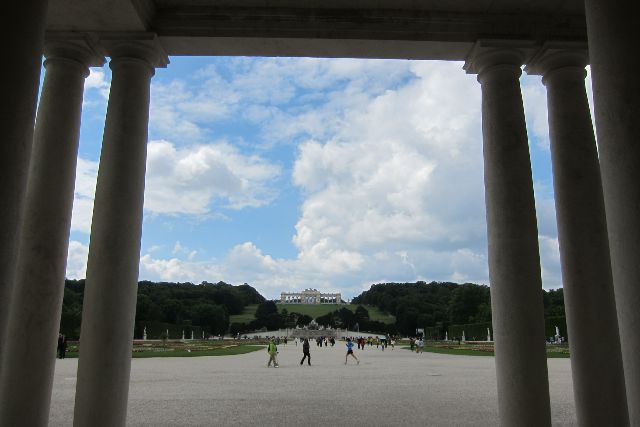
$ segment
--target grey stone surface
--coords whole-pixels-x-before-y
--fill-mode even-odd
[[[57,341],[64,289],[65,271],[71,219],[82,104],[85,77],[89,74],[89,56],[84,48],[67,45],[47,50],[46,71],[37,117],[23,223],[16,266],[15,283],[6,335],[6,352],[3,362],[12,368],[4,372],[0,386],[2,401],[0,408],[0,425],[12,425],[18,420],[24,425],[37,426],[46,424],[55,359],[51,357]]]
[[[0,121],[3,137],[0,146],[0,224],[0,373],[4,365],[1,359],[6,339],[5,333],[7,326],[11,294],[13,287],[16,257],[21,219],[33,137],[33,126],[36,110],[47,5],[47,0],[34,0],[17,3],[3,10],[2,17],[3,28],[12,36],[2,52],[11,60],[4,63],[1,90]]]
[[[612,279],[604,204],[596,144],[584,83],[586,54],[579,52],[565,52],[549,56],[543,75],[543,81],[547,87],[551,151],[559,244],[568,331],[573,362],[572,369],[578,418],[580,426],[625,425],[629,424],[617,317]]]
[[[611,2],[604,0],[587,0],[585,4],[589,34],[589,53],[591,64],[595,119],[611,256],[611,263],[618,318],[630,421],[633,426],[640,426],[640,334],[637,329],[640,324],[640,261],[640,169],[640,89],[640,82],[634,73],[640,66],[640,55],[629,55],[629,49],[636,45],[633,41],[636,37],[637,20],[626,9],[627,2]]]
[[[541,427],[550,425],[549,400],[546,359],[544,344],[544,325],[541,276],[535,204],[527,134],[519,79],[521,72],[522,57],[519,51],[489,48],[479,52],[472,62],[482,88],[482,120],[485,192],[493,337],[495,343],[500,420],[503,426],[521,426]]]
[[[534,1],[492,0],[360,0],[352,2],[341,0],[201,0],[197,1],[167,0],[132,1],[128,0],[86,0],[81,2],[66,0],[50,0],[47,27],[48,32],[71,31],[103,34],[117,32],[127,33],[150,31],[157,33],[164,48],[172,55],[296,56],[464,60],[469,50],[479,37],[490,39],[551,40],[565,40],[586,41],[583,1],[579,0],[538,0]]]
[[[94,203],[81,328],[81,340],[85,357],[79,363],[75,418],[75,426],[124,426],[135,312],[142,222],[150,92],[150,80],[155,71],[146,59],[147,49],[133,43],[121,45],[117,56],[111,58],[112,78]]]
[[[303,346],[291,344],[279,346],[279,368],[266,368],[268,357],[266,350],[235,356],[211,357],[134,359],[132,363],[127,426],[226,426],[271,425],[302,426],[365,425],[498,426],[496,379],[493,357],[440,355],[428,353],[417,354],[399,348],[382,351],[373,347],[354,351],[361,361],[358,366],[350,357],[348,365],[344,365],[345,345],[341,340],[335,348],[311,346],[312,366],[299,366]],[[553,426],[576,426],[569,359],[548,359]],[[72,421],[77,359],[57,360],[49,426],[70,426]]]

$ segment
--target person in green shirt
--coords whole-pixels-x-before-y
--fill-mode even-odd
[[[273,362],[275,368],[279,368],[276,357],[278,353],[276,344],[275,343],[275,339],[271,338],[268,345],[267,350],[270,357],[268,362],[267,367],[270,367],[272,362]]]

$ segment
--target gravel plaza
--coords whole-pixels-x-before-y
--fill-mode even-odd
[[[354,352],[360,359],[359,366],[351,356],[345,366],[345,343],[339,340],[334,347],[318,347],[311,342],[311,366],[299,366],[302,355],[302,344],[279,345],[279,369],[267,368],[268,355],[265,349],[243,355],[211,357],[132,359],[127,425],[133,426],[306,426],[363,425],[378,426],[411,425],[448,426],[498,426],[496,379],[494,358],[487,356],[457,356],[428,353],[416,354],[401,348],[381,350],[374,346]],[[572,388],[570,359],[548,359],[552,420],[554,426],[577,426]],[[56,365],[49,426],[72,426],[77,364],[77,359],[56,360]]]

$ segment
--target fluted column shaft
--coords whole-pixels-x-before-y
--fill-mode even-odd
[[[150,90],[150,80],[155,70],[146,59],[135,53],[112,57],[110,64],[112,76],[94,206],[84,299],[74,419],[74,426],[125,426],[126,418],[133,334],[136,303],[142,221]]]
[[[72,49],[62,54],[55,52],[47,56],[45,63],[46,73],[37,117],[24,212],[23,229],[21,233],[16,267],[15,282],[6,336],[7,344],[2,364],[10,368],[3,370],[0,382],[0,425],[47,426],[55,361],[55,355],[62,303],[74,189],[84,79],[88,74],[89,53]]]
[[[640,84],[636,75],[640,65],[640,58],[637,54],[637,16],[630,12],[633,2],[627,1],[586,0],[585,5],[595,110],[595,120],[608,229],[612,271],[618,318],[630,421],[632,425],[640,426],[640,280]]]
[[[606,219],[597,151],[584,82],[586,57],[581,65],[568,54],[548,66],[543,78],[547,91],[553,177],[565,306],[569,336],[574,395],[579,426],[628,425],[628,418],[624,379],[610,261]]]
[[[494,332],[499,417],[502,426],[550,426],[550,413],[541,281],[536,217],[528,143],[519,78],[521,74],[519,55],[496,51],[496,56],[488,54],[480,61],[478,79],[482,87],[482,115],[485,191],[491,300]]]
[[[33,137],[33,130],[39,84],[47,7],[47,0],[27,0],[13,3],[8,7],[3,8],[1,22],[10,38],[3,48],[3,55],[8,61],[3,66],[3,74],[0,95],[0,127],[3,133],[3,140],[0,144],[0,222],[0,361],[6,341],[5,334],[12,288],[13,288],[18,236],[22,212]],[[4,368],[1,362],[0,371]]]

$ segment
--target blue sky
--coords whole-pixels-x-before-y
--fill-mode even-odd
[[[292,58],[206,58],[174,57],[166,69],[158,69],[152,80],[146,190],[140,270],[140,279],[171,281],[249,283],[270,299],[281,293],[312,287],[325,291],[338,291],[350,299],[377,282],[429,280],[488,283],[481,130],[480,87],[474,76],[465,74],[461,63],[445,62]],[[111,74],[107,66],[93,69],[86,83],[67,277],[85,277],[93,199]],[[534,176],[544,288],[561,287],[549,149],[545,90],[539,77],[521,77]]]

